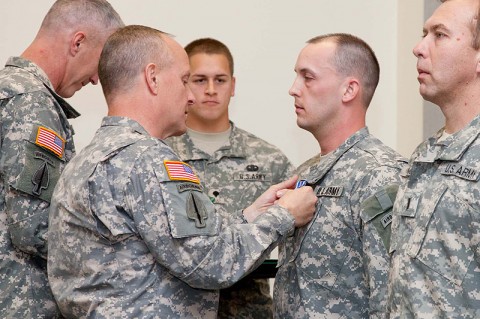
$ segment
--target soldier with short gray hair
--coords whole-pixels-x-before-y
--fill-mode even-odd
[[[66,317],[127,318],[217,318],[219,289],[233,284],[258,265],[284,236],[311,219],[316,201],[312,189],[286,190],[296,182],[294,178],[271,187],[250,206],[234,214],[216,211],[213,204],[203,191],[201,180],[189,165],[183,162],[162,139],[184,133],[187,105],[195,101],[187,84],[190,72],[187,54],[180,45],[165,33],[145,26],[127,26],[114,33],[106,43],[100,59],[99,74],[108,107],[108,113],[90,144],[68,164],[54,192],[50,214],[48,273],[53,292],[62,312]]]
[[[123,25],[121,18],[106,0],[58,0],[50,8],[34,40],[19,57],[11,57],[0,72],[0,270],[0,318],[54,318],[59,314],[47,280],[47,245],[48,213],[52,192],[65,165],[74,156],[73,130],[67,119],[78,117],[79,113],[64,100],[89,83],[98,84],[97,68],[99,58],[104,42],[112,32]]]

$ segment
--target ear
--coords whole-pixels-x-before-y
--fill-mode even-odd
[[[149,90],[153,95],[157,95],[159,87],[158,80],[157,68],[156,64],[152,63],[150,63],[145,67],[144,72],[144,74],[146,83]]]
[[[231,97],[235,96],[235,92],[236,78],[232,76],[232,86]]]
[[[76,56],[80,50],[81,43],[82,44],[83,44],[86,38],[86,36],[84,32],[80,31],[76,33],[75,33],[72,39],[70,46],[70,54],[71,52],[72,56]]]
[[[347,78],[345,82],[344,88],[344,92],[342,98],[342,102],[347,103],[355,99],[359,93],[360,89],[359,81],[355,78]]]

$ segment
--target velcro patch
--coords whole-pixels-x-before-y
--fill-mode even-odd
[[[52,152],[60,158],[62,158],[64,154],[65,140],[58,134],[54,131],[42,126],[39,126],[37,132],[35,140],[35,144]]]
[[[441,164],[439,167],[440,171],[442,175],[451,175],[464,179],[472,181],[477,181],[480,175],[480,171],[473,168],[470,168],[462,165],[458,163],[449,163],[447,164]]]
[[[170,180],[189,181],[195,183],[200,184],[200,180],[194,172],[191,166],[183,162],[178,161],[174,161],[164,160],[164,165],[169,176]]]

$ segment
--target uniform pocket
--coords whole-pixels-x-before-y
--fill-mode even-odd
[[[454,194],[451,190],[445,186],[434,190],[430,193],[424,194],[417,208],[417,215],[429,217],[418,223],[407,248],[408,255],[417,260],[435,272],[457,285],[461,285],[471,263],[474,259],[474,252],[478,247],[478,243],[473,242],[474,234],[472,227],[474,221],[472,216],[478,213],[465,201]]]

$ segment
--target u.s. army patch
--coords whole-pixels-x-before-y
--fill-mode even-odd
[[[241,171],[243,172],[235,172],[234,175],[234,180],[239,181],[252,181],[269,182],[273,179],[272,178],[271,174],[267,173],[263,173],[253,172],[245,171],[247,172]]]
[[[194,172],[191,166],[183,162],[179,161],[174,161],[164,160],[164,165],[169,176],[170,180],[183,181],[188,181],[200,184],[200,180]]]
[[[35,140],[35,144],[52,152],[60,158],[63,157],[65,145],[65,141],[59,134],[52,130],[42,126],[39,126],[37,131]]]
[[[477,181],[480,175],[480,171],[473,168],[470,168],[459,163],[444,163],[439,166],[440,171],[442,175],[451,175],[464,179],[472,181]]]

